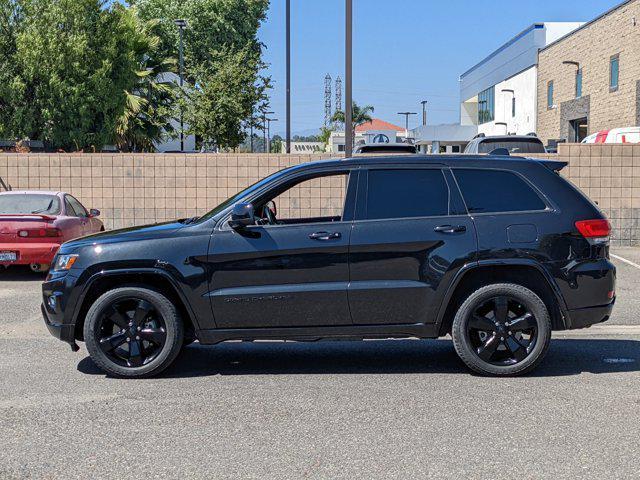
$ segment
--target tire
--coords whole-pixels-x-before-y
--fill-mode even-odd
[[[88,351],[95,364],[109,375],[124,378],[145,378],[157,375],[169,366],[180,353],[183,342],[184,330],[183,323],[176,308],[169,299],[157,291],[138,287],[126,287],[108,291],[98,298],[89,309],[84,323],[84,337]],[[145,311],[148,310],[144,319],[138,322],[138,310],[141,318]],[[145,352],[150,354],[145,358]],[[153,337],[153,341],[146,340]],[[164,340],[158,341],[162,336]]]
[[[476,290],[462,303],[455,316],[452,327],[452,336],[455,349],[462,361],[472,370],[483,375],[500,376],[513,376],[525,374],[538,366],[548,351],[551,337],[551,322],[548,309],[539,296],[529,289],[517,284],[502,283],[488,285]],[[504,316],[504,306],[506,302],[506,322],[500,322],[499,318]],[[519,330],[523,326],[531,328]],[[492,348],[494,353],[488,353]],[[486,309],[490,310],[483,314]]]

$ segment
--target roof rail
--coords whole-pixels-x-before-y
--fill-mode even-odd
[[[485,133],[479,133],[475,135],[472,139],[480,138],[484,138],[486,136]]]
[[[530,132],[525,135],[528,136],[537,137],[537,134],[534,132]]]

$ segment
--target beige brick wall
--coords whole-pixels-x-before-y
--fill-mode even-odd
[[[15,189],[31,189],[65,191],[74,195],[88,208],[97,208],[101,210],[103,222],[108,229],[119,228],[192,216],[206,212],[247,186],[274,172],[289,166],[328,157],[324,155],[232,155],[108,154],[0,154],[0,176]]]
[[[288,166],[327,157],[324,155],[181,155],[151,154],[137,155],[115,154],[0,154],[0,177],[15,189],[67,190],[88,207],[101,209],[106,227],[110,229],[156,222],[204,213],[245,187],[273,172]],[[543,155],[547,158],[558,158],[570,163],[561,173],[599,204],[609,217],[614,227],[614,244],[640,245],[640,145],[567,145],[560,145],[559,155]],[[339,213],[344,197],[344,180],[338,177],[318,179],[305,183],[278,199],[279,215],[283,218],[296,215],[333,215]]]
[[[589,134],[605,129],[637,125],[637,82],[640,78],[640,0],[635,0],[622,6],[600,19],[539,52],[538,68],[537,97],[538,101],[537,130],[538,135],[545,143],[550,139],[562,138],[560,122],[560,103],[575,99],[575,67],[571,65],[562,65],[562,61],[577,61],[583,70],[582,97],[589,96],[590,109],[588,130]],[[610,56],[619,54],[620,75],[618,91],[609,92],[609,68]],[[552,79],[554,83],[554,102],[558,108],[547,109],[547,84]]]

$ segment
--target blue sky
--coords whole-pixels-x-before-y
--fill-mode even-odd
[[[375,106],[375,116],[400,125],[404,123],[397,111],[421,111],[420,100],[428,100],[428,123],[450,123],[458,120],[458,79],[459,75],[530,24],[543,21],[588,21],[618,3],[611,0],[377,0],[354,0],[354,44],[353,81],[354,99],[360,104],[369,104]],[[325,74],[344,77],[344,0],[292,0],[292,129],[294,133],[318,129],[323,123],[324,102],[323,95]],[[272,77],[274,85],[271,95],[272,108],[280,122],[272,127],[274,132],[280,134],[284,131],[285,105],[285,0],[272,0],[268,16],[259,33],[260,40],[266,44],[265,59],[270,65],[267,73]],[[420,114],[411,118],[410,127],[422,120]]]

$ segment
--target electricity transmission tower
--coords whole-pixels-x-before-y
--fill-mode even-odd
[[[324,123],[325,127],[329,127],[331,122],[332,115],[331,102],[331,75],[327,74],[324,80]]]

